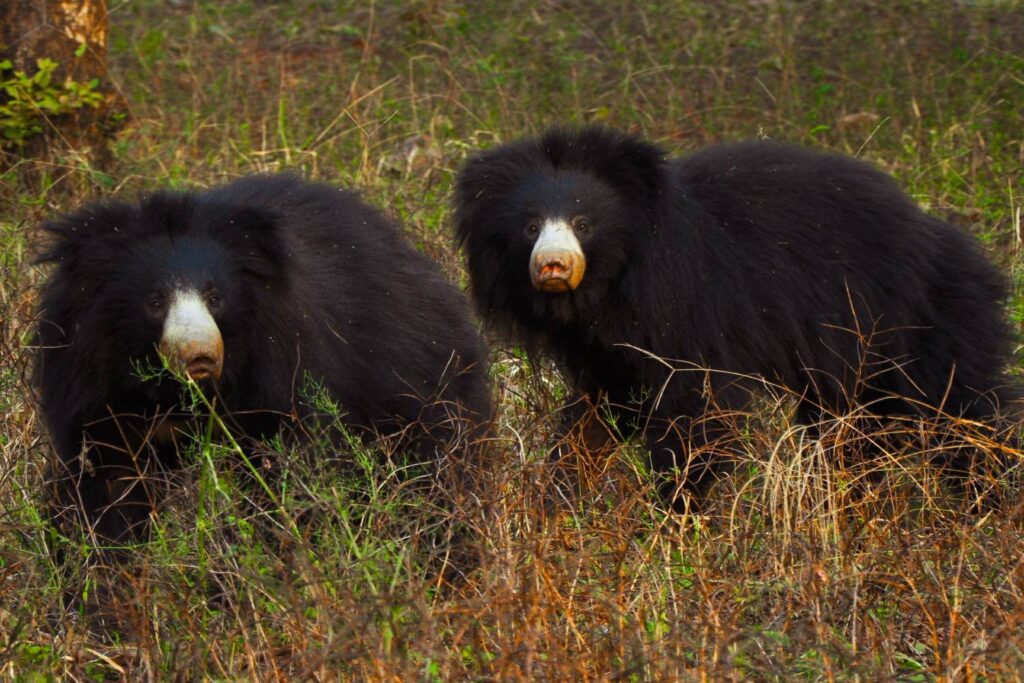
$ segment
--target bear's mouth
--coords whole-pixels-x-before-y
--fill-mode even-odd
[[[159,350],[172,369],[177,372],[182,372],[195,382],[217,381],[221,377],[223,366],[223,348],[218,334],[215,339],[189,340],[181,341],[177,344],[166,338],[161,342]]]
[[[221,367],[219,362],[211,356],[204,355],[200,355],[190,359],[185,367],[186,374],[192,379],[197,382],[211,379],[215,380],[219,379],[221,372]]]

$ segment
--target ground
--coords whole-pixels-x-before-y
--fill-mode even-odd
[[[133,587],[119,638],[54,609],[70,579],[47,561],[52,544],[36,508],[46,446],[26,381],[32,308],[43,273],[31,267],[32,225],[99,194],[125,195],[161,186],[206,187],[254,170],[296,169],[321,180],[353,187],[403,221],[412,242],[439,262],[451,281],[464,284],[461,260],[452,247],[448,194],[454,172],[471,150],[538,131],[550,123],[595,121],[639,131],[678,154],[715,141],[766,136],[866,157],[893,174],[918,203],[968,229],[1016,282],[1010,314],[1019,330],[1024,318],[1021,228],[1024,88],[1024,8],[1014,0],[968,3],[629,3],[537,2],[293,3],[142,0],[112,8],[111,76],[130,104],[130,117],[104,161],[54,142],[46,157],[22,159],[8,146],[0,201],[0,673],[14,680],[36,676],[358,680],[547,679],[926,680],[961,678],[1013,679],[1024,666],[1020,511],[974,517],[946,496],[917,453],[891,454],[866,495],[851,493],[857,469],[823,469],[832,449],[859,438],[853,422],[837,424],[824,441],[811,440],[792,422],[791,403],[766,398],[744,422],[741,435],[749,462],[716,493],[717,505],[699,520],[668,515],[657,508],[639,444],[630,444],[606,462],[589,462],[593,491],[573,510],[545,509],[544,446],[564,389],[553,369],[529,365],[517,349],[496,347],[494,375],[502,393],[496,448],[504,465],[489,475],[491,506],[460,511],[488,540],[476,571],[463,584],[440,590],[423,562],[417,531],[437,519],[413,490],[390,486],[387,467],[331,471],[297,465],[256,521],[220,443],[197,443],[172,512],[156,521],[157,535],[125,578]],[[255,521],[281,530],[273,539],[252,531]],[[309,510],[319,511],[316,529],[301,523]]]

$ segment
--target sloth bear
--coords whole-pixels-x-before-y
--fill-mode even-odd
[[[349,192],[287,176],[252,176],[204,193],[156,193],[136,203],[98,202],[43,226],[52,239],[39,261],[56,266],[41,292],[36,341],[39,349],[34,374],[42,413],[59,461],[52,512],[58,527],[81,514],[98,538],[116,544],[143,537],[157,496],[151,475],[178,465],[177,438],[191,429],[181,384],[158,371],[164,362],[192,379],[211,396],[234,436],[261,440],[286,427],[298,431],[304,418],[315,419],[314,399],[305,394],[310,383],[340,405],[346,427],[365,435],[402,431],[408,438],[399,442],[430,458],[444,443],[471,435],[490,418],[490,390],[484,349],[461,292],[443,280],[434,263],[405,242],[397,226]]]
[[[858,401],[877,415],[920,415],[936,409],[947,415],[986,421],[1018,393],[1003,374],[1011,350],[1011,334],[1002,309],[1008,293],[1004,279],[969,236],[918,209],[889,176],[860,161],[763,140],[715,146],[685,157],[668,159],[661,149],[638,138],[599,127],[574,130],[556,128],[535,139],[520,140],[476,155],[465,164],[456,181],[453,210],[457,239],[466,256],[473,298],[480,315],[497,331],[559,361],[577,391],[619,407],[617,427],[644,431],[655,471],[680,471],[684,491],[700,498],[713,473],[729,460],[712,454],[726,430],[721,418],[749,404],[752,385],[776,382],[798,396],[798,419],[809,425]],[[969,466],[968,455],[952,468]]]

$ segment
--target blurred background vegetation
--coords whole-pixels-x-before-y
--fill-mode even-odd
[[[140,553],[131,635],[112,638],[55,609],[66,577],[46,560],[49,540],[35,513],[45,445],[27,381],[34,288],[45,274],[29,266],[40,219],[99,196],[129,197],[158,187],[206,187],[251,172],[289,169],[352,188],[402,221],[411,240],[437,260],[452,281],[465,282],[447,222],[452,177],[469,152],[560,123],[598,122],[641,132],[677,154],[722,140],[769,137],[860,156],[891,172],[921,205],[974,233],[1015,283],[1009,313],[1024,333],[1024,265],[1021,222],[1024,182],[1024,3],[1015,0],[799,2],[793,0],[584,2],[576,0],[387,1],[135,0],[110,3],[106,76],[67,83],[0,63],[0,395],[0,675],[11,679],[198,678],[503,679],[673,679],[1010,680],[1024,670],[1024,584],[1020,515],[978,519],[933,502],[921,506],[890,492],[887,505],[844,498],[836,487],[809,499],[788,471],[772,473],[779,451],[813,469],[815,454],[771,408],[750,445],[754,489],[724,496],[722,516],[686,526],[653,508],[640,458],[627,447],[592,508],[556,522],[534,520],[529,475],[548,432],[539,416],[555,408],[561,384],[550,368],[530,366],[514,349],[497,349],[495,373],[503,398],[498,449],[510,469],[495,485],[497,505],[479,524],[490,540],[476,577],[454,592],[437,591],[402,541],[381,533],[409,509],[391,499],[339,498],[329,474],[304,472],[313,500],[340,516],[294,559],[250,541],[248,556],[222,530],[238,525],[236,507],[184,492],[159,545]],[[77,111],[100,103],[118,100],[88,145],[73,133]],[[233,580],[228,603],[214,604],[194,575],[210,567]],[[213,476],[196,459],[195,478]]]

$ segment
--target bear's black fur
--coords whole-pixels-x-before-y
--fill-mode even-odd
[[[948,414],[985,420],[1018,394],[1004,375],[1012,344],[1003,308],[1008,292],[1004,279],[969,236],[944,221],[921,212],[888,175],[859,160],[762,140],[715,146],[685,157],[668,159],[660,148],[634,137],[596,126],[577,130],[559,129],[483,152],[468,161],[458,176],[454,201],[457,239],[465,251],[476,307],[490,325],[533,350],[554,355],[578,390],[595,398],[604,391],[613,405],[640,405],[655,469],[686,468],[688,458],[718,434],[703,417],[712,405],[720,413],[746,406],[751,394],[740,376],[755,376],[781,384],[801,396],[798,415],[808,423],[859,400],[881,415],[916,414],[937,406]],[[541,226],[562,219],[585,257],[585,273],[575,290],[559,272],[572,269],[556,258],[542,268],[530,255]],[[685,482],[695,490],[710,463],[691,462]],[[538,284],[553,272],[564,280],[554,291],[540,291]]]
[[[147,369],[162,367],[157,348],[165,335],[175,292],[192,291],[201,317],[208,311],[223,344],[181,360],[207,391],[238,437],[265,438],[314,414],[307,385],[320,385],[341,408],[346,425],[364,434],[405,430],[408,446],[430,450],[489,419],[491,408],[485,353],[461,292],[443,280],[434,263],[407,243],[396,225],[351,193],[289,176],[253,176],[210,191],[191,193],[158,192],[136,203],[98,202],[43,226],[52,240],[39,261],[56,266],[40,295],[37,340],[39,348],[34,375],[42,411],[59,463],[53,508],[59,525],[77,510],[101,540],[118,543],[143,536],[158,493],[144,475],[178,464],[176,437],[184,426],[181,385],[167,376],[144,379]]]

